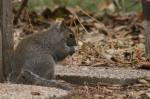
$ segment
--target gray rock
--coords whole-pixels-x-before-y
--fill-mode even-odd
[[[146,70],[142,70],[130,69],[121,68],[103,67],[94,67],[78,66],[60,66],[60,65],[56,67],[56,72],[57,78],[63,79],[69,82],[77,84],[80,84],[85,82],[90,83],[95,83],[100,82],[114,84],[128,85],[137,82],[138,79],[145,78],[150,78],[150,71]]]

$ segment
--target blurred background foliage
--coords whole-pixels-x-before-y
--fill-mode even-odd
[[[55,6],[61,6],[72,7],[76,7],[78,6],[85,10],[94,12],[97,11],[109,10],[112,11],[119,11],[128,12],[133,11],[131,12],[136,11],[141,11],[141,9],[140,0],[29,0],[28,4],[28,8],[31,10],[39,10],[43,9],[47,7],[51,9],[55,8]]]

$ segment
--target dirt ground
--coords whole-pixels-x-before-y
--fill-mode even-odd
[[[85,85],[86,86],[81,86],[73,90],[71,94],[70,94],[68,99],[150,99],[150,85],[148,84],[137,84],[130,86],[125,86],[113,85],[109,85],[105,84],[107,85],[99,84],[101,85],[98,85],[94,87],[90,87]]]

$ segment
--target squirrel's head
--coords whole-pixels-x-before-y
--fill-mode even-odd
[[[55,56],[55,60],[59,61],[60,60],[64,59],[66,56],[71,55],[75,52],[75,47],[73,47],[77,45],[75,35],[73,31],[68,27],[66,25],[64,20],[59,20],[61,19],[57,20],[56,21],[54,25],[53,23],[51,30],[54,31],[50,33],[54,33],[52,34],[56,36],[52,38],[55,40],[56,45],[57,45],[59,46],[55,47],[55,54],[52,56]]]
[[[60,32],[61,34],[62,32],[65,37],[65,41],[66,40],[68,46],[76,46],[77,45],[76,40],[75,34],[70,28],[66,26],[65,21],[62,19],[57,19],[56,21],[57,27],[56,27]]]

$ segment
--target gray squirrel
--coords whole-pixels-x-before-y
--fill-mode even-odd
[[[66,56],[71,55],[75,52],[75,50],[74,46],[76,46],[76,42],[74,33],[66,26],[63,20],[57,20],[55,24],[51,25],[50,29],[44,32],[35,33],[31,35],[30,35],[22,40],[20,42],[16,48],[13,55],[12,64],[11,69],[12,67],[12,71],[9,75],[8,78],[9,82],[16,83],[28,84],[32,84],[46,86],[62,88],[63,89],[68,90],[71,88],[70,84],[66,84],[55,80],[55,66],[57,62],[63,60]]]

